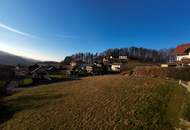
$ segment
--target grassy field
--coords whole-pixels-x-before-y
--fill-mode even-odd
[[[6,81],[0,80],[0,87],[3,87],[6,83]]]
[[[154,63],[142,62],[138,61],[140,60],[133,60],[129,59],[127,64],[124,66],[124,70],[128,71],[126,70],[132,70],[137,66],[143,66],[152,64]]]
[[[5,130],[50,130],[54,129],[59,130],[77,130],[81,129],[92,130],[96,129],[133,130],[169,130],[179,126],[179,119],[182,114],[181,108],[182,108],[185,99],[186,91],[181,87],[179,87],[175,81],[151,78],[128,77],[120,75],[115,75],[113,76],[107,76],[87,77],[79,80],[39,86],[34,88],[24,89],[13,95],[5,98],[5,109],[0,112],[1,118],[6,117],[7,113],[9,113],[6,120],[1,121],[0,129]]]
[[[32,78],[28,77],[29,78],[25,78],[21,80],[20,79],[19,86],[22,86],[31,85],[33,82]]]

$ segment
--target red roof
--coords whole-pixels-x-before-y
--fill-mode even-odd
[[[185,43],[187,44],[182,44],[177,46],[175,50],[175,54],[178,55],[183,55],[188,53],[184,52],[189,48],[190,48],[190,43]]]

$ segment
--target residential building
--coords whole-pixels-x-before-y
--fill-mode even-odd
[[[121,63],[113,63],[111,66],[111,70],[114,72],[121,72],[123,68],[123,64]]]
[[[190,43],[186,43],[188,44],[182,44],[177,46],[175,50],[176,57],[176,61],[182,61],[184,59],[190,59]]]

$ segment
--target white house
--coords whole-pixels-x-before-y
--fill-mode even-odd
[[[123,56],[119,56],[119,59],[121,63],[127,63],[128,57],[124,55]]]
[[[182,61],[184,59],[190,59],[190,51],[188,54],[184,55],[177,55],[176,60],[178,61]]]
[[[73,61],[71,61],[70,64],[73,68],[74,67],[77,65],[77,62]]]
[[[182,62],[183,64],[183,61],[187,61],[185,62],[189,61],[190,63],[190,43],[186,43],[188,44],[182,44],[177,46],[175,50],[176,57],[176,61],[178,62]]]
[[[111,66],[111,70],[114,72],[121,72],[121,71],[123,68],[123,64],[121,63],[113,63]]]
[[[161,67],[164,68],[168,68],[168,64],[161,64]]]
[[[127,60],[129,58],[126,56],[119,56],[119,59],[122,60]]]
[[[89,73],[93,73],[93,67],[91,66],[86,66],[86,71]]]

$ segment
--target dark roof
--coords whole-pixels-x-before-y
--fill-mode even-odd
[[[185,43],[187,44],[182,44],[177,46],[175,50],[175,54],[178,55],[182,55],[187,54],[186,50],[190,48],[190,43]]]

